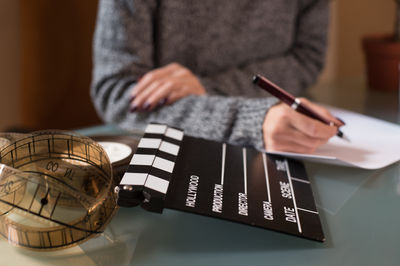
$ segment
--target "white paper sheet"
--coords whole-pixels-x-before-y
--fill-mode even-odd
[[[338,137],[331,138],[327,144],[323,145],[312,155],[281,152],[270,152],[273,154],[278,154],[297,159],[356,167],[367,169],[376,169],[384,167],[400,160],[400,126],[392,123],[387,122],[342,109],[333,108],[329,108],[332,113],[346,122],[345,126],[341,127],[341,131],[352,141],[348,142]]]

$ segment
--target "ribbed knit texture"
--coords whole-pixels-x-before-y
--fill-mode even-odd
[[[251,81],[253,74],[262,74],[289,91],[298,94],[314,82],[323,65],[328,19],[328,0],[257,0],[247,1],[217,0],[188,1],[166,0],[100,0],[99,10],[94,42],[94,68],[91,95],[98,113],[106,122],[117,124],[125,128],[143,128],[149,121],[166,123],[184,129],[185,134],[263,149],[262,126],[266,112],[277,101],[262,90],[252,85]],[[129,95],[138,77],[153,69],[172,62],[177,62],[188,68],[199,77],[207,92],[207,96],[188,96],[171,105],[148,112],[129,113]]]

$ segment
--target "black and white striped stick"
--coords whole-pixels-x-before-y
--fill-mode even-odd
[[[164,199],[168,189],[170,180],[180,148],[180,144],[183,138],[183,131],[160,124],[151,123],[147,127],[144,135],[140,141],[136,152],[132,158],[127,170],[122,179],[119,186],[115,187],[118,194],[118,205],[126,207],[136,206],[142,203],[142,207],[150,211],[162,212]]]

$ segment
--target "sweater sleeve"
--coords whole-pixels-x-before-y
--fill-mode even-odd
[[[151,20],[154,7],[150,0],[136,1],[134,6],[122,0],[100,0],[98,17],[94,41],[94,68],[91,95],[97,111],[106,122],[116,124],[127,129],[143,129],[147,123],[152,122],[164,123],[184,129],[186,134],[218,141],[225,141],[229,143],[250,146],[263,150],[262,125],[266,112],[277,101],[271,98],[251,99],[236,97],[212,96],[188,96],[170,105],[155,109],[151,112],[129,112],[129,100],[130,90],[135,84],[137,78],[152,68],[152,37]]]
[[[286,53],[270,58],[263,58],[243,66],[231,68],[215,74],[201,77],[201,81],[209,94],[230,95],[246,95],[252,97],[265,96],[265,92],[254,86],[249,88],[248,84],[248,80],[253,74],[258,73],[264,75],[280,86],[297,95],[301,94],[308,87],[315,81],[324,64],[329,17],[329,0],[305,0],[299,2],[299,8],[296,23],[296,28],[293,45]]]

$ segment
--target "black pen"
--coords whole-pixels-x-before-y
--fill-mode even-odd
[[[300,99],[295,97],[275,84],[264,77],[259,75],[253,76],[253,83],[257,85],[261,88],[267,91],[274,96],[298,112],[303,114],[309,117],[317,120],[325,124],[332,126],[338,126],[334,122],[330,121],[308,107],[306,105],[302,104]],[[347,137],[344,136],[343,132],[338,129],[336,135],[341,138],[350,141]]]

